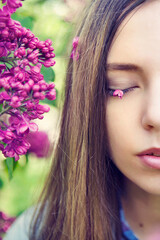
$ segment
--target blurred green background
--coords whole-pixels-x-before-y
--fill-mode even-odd
[[[28,28],[41,40],[45,40],[49,38],[53,41],[53,46],[55,49],[56,59],[56,64],[53,68],[55,75],[54,76],[52,71],[48,70],[44,73],[47,80],[54,80],[58,94],[57,99],[54,103],[50,113],[46,114],[45,119],[38,122],[41,130],[46,131],[49,136],[51,142],[54,144],[57,132],[57,122],[59,118],[59,114],[63,101],[64,80],[66,72],[66,67],[68,59],[69,59],[71,46],[77,19],[87,0],[24,0],[22,8],[18,9],[16,13],[12,17],[13,19],[21,22],[22,26]],[[38,158],[34,155],[30,153],[28,163],[26,164],[26,157],[21,157],[13,174],[13,178],[9,181],[8,173],[3,163],[4,157],[0,155],[1,160],[0,171],[0,211],[3,211],[11,216],[17,216],[35,202],[42,188],[43,184],[51,163],[51,155],[48,159],[42,158]]]

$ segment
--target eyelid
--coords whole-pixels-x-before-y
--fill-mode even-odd
[[[135,86],[139,85],[142,81],[142,79],[138,76],[137,76],[130,74],[124,74],[124,72],[122,76],[122,74],[118,74],[118,76],[115,72],[115,74],[110,74],[110,76],[107,75],[107,82],[109,87],[117,89],[122,89],[122,90],[130,87],[131,86]]]

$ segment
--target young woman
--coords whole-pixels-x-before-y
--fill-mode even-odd
[[[92,0],[84,16],[77,34],[79,38],[78,46],[74,45],[73,58],[69,63],[66,81],[66,92],[61,124],[61,129],[52,167],[46,183],[37,209],[30,225],[30,237],[25,238],[25,234],[21,223],[23,216],[10,231],[6,240],[11,239],[22,240],[26,239],[47,240],[137,240],[160,240],[160,234],[160,0]]]

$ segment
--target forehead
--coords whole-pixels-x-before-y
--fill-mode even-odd
[[[160,57],[159,58],[160,53],[160,0],[150,0],[139,6],[130,13],[119,27],[115,36],[113,40],[111,48],[108,57],[108,63],[117,62],[124,63],[129,61],[135,63],[144,64],[153,61],[153,62],[159,60],[158,65],[160,65]]]

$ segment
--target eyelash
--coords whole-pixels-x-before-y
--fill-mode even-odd
[[[136,90],[134,89],[139,87],[137,86],[133,86],[135,87],[131,87],[124,89],[119,89],[119,90],[123,91],[123,94],[125,94],[131,91]],[[113,96],[113,93],[116,92],[114,91],[118,89],[112,89],[109,88],[107,92],[109,96]]]

